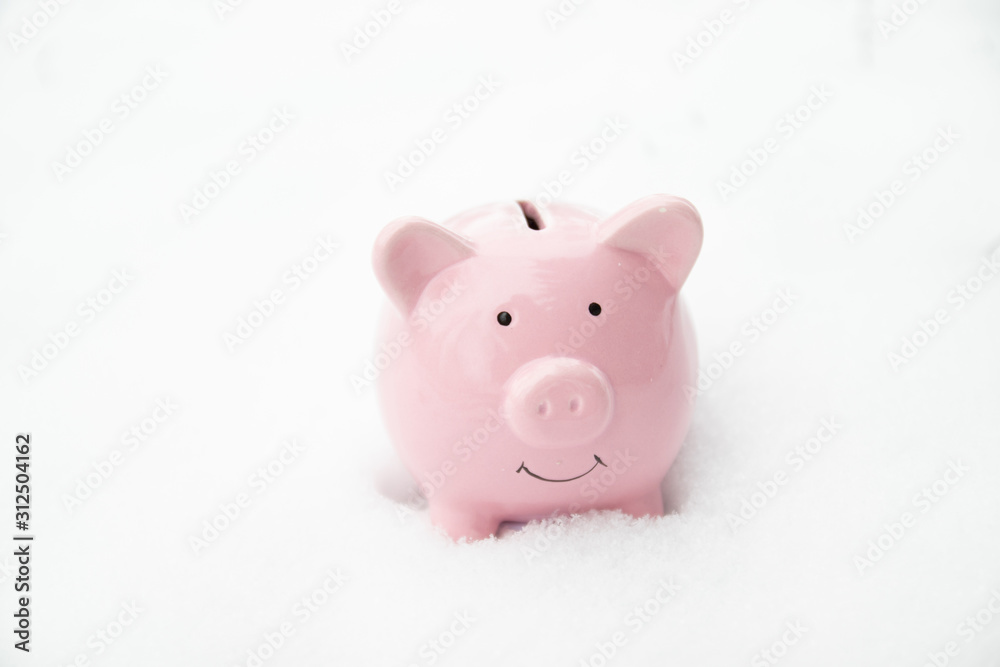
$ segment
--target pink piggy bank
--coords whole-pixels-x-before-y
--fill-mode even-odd
[[[454,538],[478,539],[496,533],[502,521],[518,522],[593,509],[617,509],[634,516],[663,515],[661,484],[685,437],[693,406],[689,388],[696,384],[697,360],[694,332],[678,293],[700,251],[703,233],[699,214],[686,199],[653,194],[606,218],[579,207],[556,203],[540,211],[527,202],[508,202],[471,209],[441,226],[415,216],[394,221],[379,234],[373,252],[374,272],[393,305],[384,312],[379,343],[390,359],[377,381],[386,427],[404,463],[427,496],[431,520]]]

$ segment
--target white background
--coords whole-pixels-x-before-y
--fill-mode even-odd
[[[1000,586],[1000,279],[991,273],[970,301],[955,297],[1000,244],[1000,207],[996,195],[1000,105],[1000,8],[985,0],[909,2],[911,16],[887,33],[891,2],[587,2],[553,26],[552,2],[410,2],[349,62],[342,49],[385,3],[246,2],[221,13],[213,2],[92,0],[64,4],[48,19],[35,1],[0,4],[0,412],[4,517],[13,514],[14,434],[32,433],[32,654],[12,650],[13,546],[1,548],[3,665],[242,665],[284,621],[295,630],[265,665],[430,665],[427,641],[449,642],[456,613],[475,619],[434,665],[599,665],[615,632],[626,638],[607,664],[754,665],[776,641],[781,665],[922,665],[954,641],[952,665],[1000,665],[1000,620],[986,607]],[[371,359],[380,292],[369,267],[370,246],[381,225],[408,213],[439,221],[472,205],[535,196],[564,169],[572,179],[559,198],[611,212],[651,192],[669,192],[693,200],[706,222],[705,248],[685,288],[706,369],[736,340],[746,348],[700,395],[686,446],[663,488],[672,514],[638,522],[613,513],[529,526],[495,540],[457,546],[434,531],[423,509],[407,514],[407,485],[376,411],[374,389],[351,386]],[[384,175],[438,126],[447,137],[404,183],[390,190]],[[224,338],[275,288],[286,298],[249,338],[231,350]],[[252,500],[220,535],[195,554],[190,539],[242,492]],[[261,494],[250,479],[290,438],[304,449]],[[283,278],[323,237],[340,245],[296,290]],[[627,126],[584,171],[572,159],[610,118]],[[843,426],[799,471],[785,458],[831,418]],[[500,84],[458,128],[444,119],[451,106],[475,92],[480,76]],[[337,570],[349,580],[305,621],[294,606]],[[861,235],[844,230],[898,178],[903,192]],[[230,159],[241,169],[196,216],[183,211]],[[905,364],[889,361],[938,309],[948,318]],[[276,108],[295,118],[249,161],[243,142],[266,127]],[[794,294],[794,306],[752,341],[746,332],[784,289]],[[153,414],[158,398],[178,405],[133,451],[121,439]],[[917,505],[913,497],[943,478],[951,463],[969,469],[932,504]],[[948,127],[956,138],[912,181],[913,162]],[[97,638],[131,602],[142,612],[110,645]],[[760,168],[740,166],[771,137],[777,146]],[[788,477],[771,499],[752,495],[779,471]],[[718,187],[741,168],[754,172],[728,197]],[[743,526],[731,519],[752,496],[762,506]],[[908,511],[915,520],[898,538],[881,535]],[[963,622],[983,609],[992,622],[970,635]],[[87,154],[67,174],[57,166],[82,144]],[[871,566],[857,564],[880,538],[888,547]],[[790,137],[777,124],[796,111],[805,119]],[[663,579],[679,587],[668,603],[654,602]],[[122,269],[131,277],[119,293],[102,292]],[[830,98],[802,111],[814,87],[826,87]],[[675,60],[697,38],[705,45],[686,65]],[[122,456],[107,477],[94,476],[116,449]],[[645,604],[656,612],[637,628],[631,613]],[[112,127],[94,147],[85,145],[105,118]],[[807,629],[799,639],[784,633],[788,622]],[[105,300],[90,318],[86,299]]]

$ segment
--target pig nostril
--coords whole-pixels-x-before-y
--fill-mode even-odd
[[[579,397],[575,397],[570,400],[569,405],[569,409],[571,413],[575,414],[579,413],[581,406],[581,401]]]
[[[549,410],[549,405],[548,401],[544,401],[538,405],[537,413],[543,418],[548,416]]]

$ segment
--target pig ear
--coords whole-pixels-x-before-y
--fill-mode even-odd
[[[409,315],[426,286],[434,276],[449,266],[475,255],[475,250],[471,242],[441,226],[418,217],[409,217],[395,220],[384,228],[377,238],[373,250],[373,267],[377,278],[390,299],[404,315]]]
[[[599,241],[605,245],[635,252],[646,257],[657,266],[675,290],[679,290],[685,281],[699,253],[702,244],[703,232],[700,216],[692,204],[685,199],[664,195],[651,195],[631,204],[612,216],[600,226]]]

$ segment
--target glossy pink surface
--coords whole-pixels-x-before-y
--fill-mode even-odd
[[[619,509],[636,516],[663,514],[660,484],[680,448],[689,424],[693,403],[684,390],[696,383],[697,359],[693,330],[678,293],[700,250],[703,232],[698,214],[687,200],[654,194],[605,219],[585,209],[558,203],[541,210],[511,202],[483,206],[460,214],[441,226],[416,217],[394,221],[378,236],[373,255],[375,273],[391,301],[380,326],[380,348],[396,353],[377,381],[386,427],[403,461],[428,498],[431,519],[453,537],[481,538],[494,533],[502,521],[522,521],[592,509]]]

